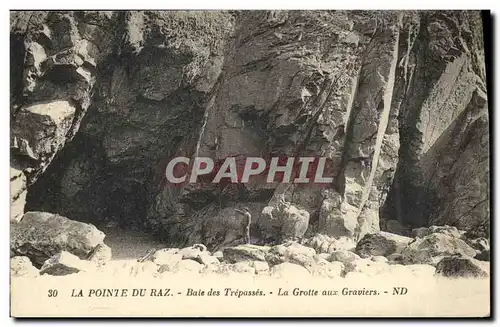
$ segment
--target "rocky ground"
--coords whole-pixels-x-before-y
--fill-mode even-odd
[[[113,257],[114,250],[105,244],[105,235],[92,225],[73,221],[61,216],[38,212],[28,212],[19,224],[13,226],[11,244],[11,277],[36,277],[42,275],[64,276],[74,274],[102,274],[114,276],[155,277],[174,274],[217,275],[261,275],[296,279],[302,276],[319,276],[332,278],[351,277],[358,275],[370,276],[401,275],[424,277],[437,276],[457,278],[480,278],[489,277],[489,243],[485,238],[471,239],[455,227],[445,226],[434,226],[413,230],[413,238],[386,232],[368,234],[358,242],[346,237],[334,238],[319,234],[299,242],[291,241],[275,245],[264,245],[242,244],[210,252],[203,243],[181,248],[152,248],[139,254],[132,251],[143,246],[140,240],[124,238],[112,244],[117,250],[117,255]],[[37,228],[32,217],[43,220],[43,226],[52,226],[46,229]]]

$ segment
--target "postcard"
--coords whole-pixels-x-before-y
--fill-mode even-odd
[[[488,104],[491,20],[489,11],[449,10],[378,11],[362,10],[121,10],[113,11],[10,11],[10,277],[11,317],[490,317],[490,140]]]

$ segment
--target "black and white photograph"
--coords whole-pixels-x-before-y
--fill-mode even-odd
[[[449,317],[491,317],[490,243],[492,239],[491,115],[492,15],[489,10],[207,10],[9,10],[10,23],[10,316],[17,318],[38,317]]]

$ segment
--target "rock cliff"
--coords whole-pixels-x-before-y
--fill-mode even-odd
[[[211,249],[230,244],[241,235],[241,223],[232,208],[245,205],[253,215],[251,235],[261,244],[275,240],[278,226],[262,211],[266,207],[276,207],[277,197],[310,214],[307,237],[319,233],[334,237],[349,237],[357,240],[386,228],[395,220],[405,229],[449,224],[479,237],[489,237],[489,125],[482,23],[481,13],[473,11],[233,11],[81,12],[11,12],[11,220],[19,220],[26,211],[44,211],[95,224],[117,223],[126,228],[147,229],[173,246],[202,243]],[[310,156],[329,158],[328,172],[335,180],[325,187],[273,183],[194,185],[170,186],[165,181],[165,166],[174,156],[206,156],[218,161],[237,154],[245,157]]]

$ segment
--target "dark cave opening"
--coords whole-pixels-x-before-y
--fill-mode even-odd
[[[151,191],[139,180],[147,180],[143,178],[132,179],[125,177],[131,167],[126,165],[121,167],[111,167],[107,164],[99,142],[79,133],[54,159],[47,169],[32,186],[28,186],[25,211],[44,211],[59,214],[70,219],[94,224],[99,228],[114,226],[125,229],[138,230],[143,229],[149,203],[148,195]]]

